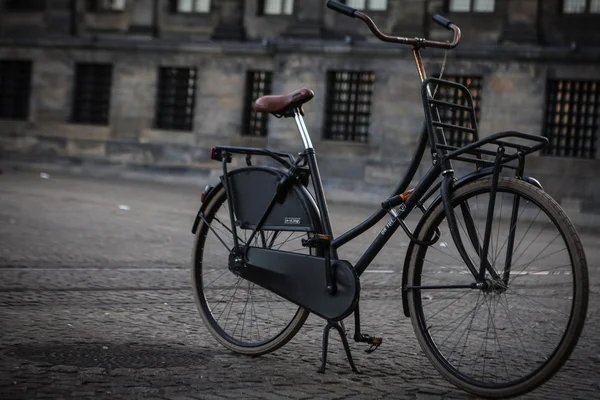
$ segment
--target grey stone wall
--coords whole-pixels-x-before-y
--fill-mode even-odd
[[[169,14],[167,1],[157,0],[154,30],[149,33],[129,33],[135,10],[131,2],[124,13],[90,13],[81,2],[54,1],[45,13],[0,13],[0,59],[30,59],[34,63],[29,121],[0,121],[0,147],[5,154],[92,160],[106,164],[178,167],[219,168],[208,160],[208,149],[217,144],[244,145],[294,152],[302,150],[301,140],[292,120],[270,118],[268,138],[241,137],[245,76],[249,68],[273,71],[273,93],[287,93],[301,87],[313,88],[317,97],[305,106],[307,127],[312,135],[330,197],[350,201],[375,201],[386,195],[400,179],[414,151],[423,117],[419,93],[420,84],[409,49],[375,43],[359,22],[325,10],[325,1],[298,2],[293,16],[257,16],[257,0],[214,2],[210,13],[201,15]],[[511,129],[542,135],[548,77],[600,79],[600,49],[583,45],[574,51],[561,45],[578,36],[574,27],[565,25],[559,33],[552,23],[560,18],[534,1],[499,1],[497,10],[489,15],[459,14],[450,16],[464,29],[464,44],[449,55],[445,73],[456,75],[480,75],[484,76],[479,136]],[[327,70],[373,70],[376,76],[368,144],[328,141],[323,138]],[[527,172],[539,178],[553,196],[573,209],[600,213],[600,179],[593,173],[600,165],[600,161],[552,157],[536,154],[529,157]],[[195,67],[199,70],[193,132],[157,130],[154,123],[158,68],[162,66]],[[79,62],[108,62],[114,65],[108,126],[70,124],[75,64]],[[443,0],[422,2],[390,0],[389,12],[373,14],[376,21],[385,30],[397,34],[424,35],[445,41],[449,33],[428,22],[428,14],[445,11]],[[444,52],[428,50],[423,53],[430,73],[440,71]],[[539,45],[541,41],[555,41],[557,46]],[[593,37],[596,33],[588,31],[578,37]],[[428,155],[419,175],[428,168]],[[25,29],[29,35],[18,34]]]

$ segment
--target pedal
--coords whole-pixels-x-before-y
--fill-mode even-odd
[[[367,343],[371,345],[365,352],[369,354],[373,352],[382,344],[383,340],[381,337],[371,336],[366,334],[362,334],[359,338],[355,338],[355,341],[360,342]]]
[[[312,236],[311,236],[307,239],[302,239],[302,246],[305,247],[314,248],[318,247],[329,246],[331,239],[328,235],[316,234]]]

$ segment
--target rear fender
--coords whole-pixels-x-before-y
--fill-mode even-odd
[[[215,186],[210,189],[210,190],[206,192],[198,212],[195,218],[191,232],[194,234],[196,234],[198,227],[207,206],[212,200],[216,193],[224,186],[221,182]]]

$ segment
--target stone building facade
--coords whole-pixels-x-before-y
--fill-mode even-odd
[[[418,79],[410,49],[378,42],[358,20],[353,20],[327,9],[325,0],[41,0],[23,1],[0,0],[0,155],[5,158],[65,160],[69,162],[215,174],[218,165],[208,161],[208,149],[217,144],[244,145],[294,152],[303,149],[294,121],[254,115],[249,109],[253,95],[289,92],[304,86],[313,89],[317,96],[305,106],[307,122],[331,198],[364,201],[378,200],[393,188],[410,161],[423,118]],[[586,212],[600,212],[599,144],[600,126],[600,1],[588,0],[348,0],[349,4],[365,9],[386,33],[449,40],[449,33],[430,20],[435,12],[446,16],[462,28],[464,38],[458,48],[447,55],[445,74],[470,86],[478,107],[480,137],[509,128],[552,138],[550,151],[528,157],[527,173],[539,179],[548,191],[568,208]],[[443,68],[444,51],[426,50],[423,54],[429,73],[436,74]]]

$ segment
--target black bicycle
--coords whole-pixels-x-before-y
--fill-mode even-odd
[[[509,397],[531,391],[549,379],[564,364],[577,342],[585,321],[588,298],[588,279],[586,259],[580,239],[566,214],[535,179],[524,176],[525,157],[547,145],[546,138],[513,131],[500,132],[479,140],[471,93],[461,84],[426,77],[420,51],[426,47],[450,50],[459,44],[460,28],[438,14],[432,19],[454,33],[452,43],[390,36],[383,34],[366,14],[334,1],[327,2],[328,8],[364,21],[381,41],[410,45],[422,83],[421,94],[426,117],[414,158],[402,181],[369,219],[334,239],[315,153],[303,119],[302,105],[313,98],[313,92],[305,88],[284,96],[264,96],[255,101],[255,110],[295,119],[306,149],[296,156],[264,149],[222,146],[211,149],[211,158],[222,163],[223,173],[219,185],[207,187],[193,227],[197,240],[193,266],[194,288],[199,311],[209,330],[222,345],[238,353],[256,356],[274,351],[289,341],[299,330],[311,312],[327,320],[323,334],[322,373],[326,364],[328,335],[332,328],[339,332],[351,367],[355,370],[342,320],[354,313],[355,324],[354,341],[369,343],[371,352],[381,344],[383,339],[361,333],[359,306],[360,276],[399,227],[410,239],[402,272],[402,302],[405,316],[410,317],[419,342],[430,361],[445,378],[462,389],[483,397]],[[354,266],[338,256],[338,249],[363,233],[388,215],[392,217]],[[408,189],[429,143],[433,164],[414,189]],[[453,103],[435,98],[436,89],[445,87],[461,92],[466,101]],[[460,148],[448,145],[444,137],[452,132],[470,135],[472,143]],[[403,220],[416,208],[424,214],[412,233]],[[475,166],[475,170],[457,180],[452,163]],[[443,121],[451,114],[460,113],[469,122],[460,127]],[[227,170],[234,155],[245,155],[246,167]],[[265,156],[279,167],[252,165],[254,156]]]

